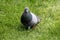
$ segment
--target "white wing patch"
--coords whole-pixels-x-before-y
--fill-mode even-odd
[[[32,17],[32,21],[31,22],[35,24],[38,22],[37,18],[35,14],[31,13]]]

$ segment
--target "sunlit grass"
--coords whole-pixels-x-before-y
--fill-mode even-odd
[[[60,40],[60,1],[58,0],[0,0],[0,40]],[[24,10],[24,9],[27,5],[28,6],[30,10],[31,11],[35,14],[39,16],[41,18],[41,22],[37,25],[35,29],[25,30],[27,29],[23,28],[23,26],[20,21],[20,18]]]

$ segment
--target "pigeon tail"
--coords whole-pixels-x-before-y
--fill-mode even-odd
[[[37,23],[41,22],[40,21],[40,19],[37,15],[37,20],[38,22]]]

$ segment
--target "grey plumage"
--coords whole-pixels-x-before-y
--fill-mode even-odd
[[[30,29],[31,28],[35,25],[39,23],[40,21],[39,17],[36,16],[36,15],[29,11],[28,7],[27,6],[24,10],[24,11],[21,17],[21,23],[26,27]]]

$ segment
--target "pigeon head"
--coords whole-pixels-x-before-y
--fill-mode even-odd
[[[25,13],[29,13],[29,8],[27,6],[24,11]]]

